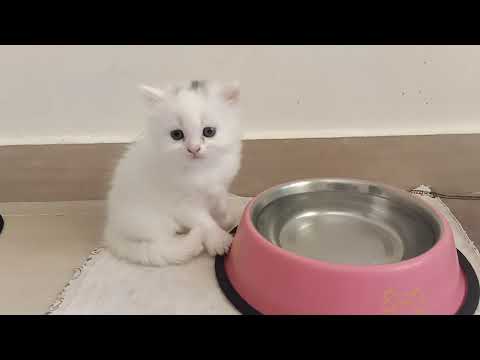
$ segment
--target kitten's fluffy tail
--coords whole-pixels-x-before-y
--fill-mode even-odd
[[[204,249],[200,234],[196,231],[192,230],[188,234],[173,236],[168,242],[164,241],[146,240],[131,239],[108,231],[105,235],[104,244],[114,256],[132,263],[150,266],[156,266],[161,267],[169,265],[181,264],[186,262],[199,255]]]

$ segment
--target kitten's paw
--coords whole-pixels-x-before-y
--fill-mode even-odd
[[[192,256],[195,257],[201,254],[204,250],[204,248],[203,243],[199,242],[197,243],[196,243],[192,250]]]
[[[205,242],[205,247],[210,256],[220,255],[228,253],[231,244],[233,239],[231,235],[228,233],[219,229],[217,232],[210,234]]]

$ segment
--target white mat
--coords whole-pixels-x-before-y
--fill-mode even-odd
[[[72,279],[65,287],[54,304],[50,308],[48,314],[60,315],[75,314],[225,314],[239,314],[226,299],[218,286],[214,271],[214,259],[208,256],[202,256],[185,265],[162,268],[143,267],[129,264],[119,261],[103,249],[95,249],[80,269],[76,270]],[[449,221],[453,229],[457,248],[466,256],[480,278],[480,253],[449,209],[440,199],[427,196],[421,191],[430,192],[428,187],[420,185],[418,195],[443,213]],[[232,197],[230,205],[239,217],[249,198]],[[480,314],[480,306],[475,313]]]

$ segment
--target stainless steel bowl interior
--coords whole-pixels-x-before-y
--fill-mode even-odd
[[[427,206],[407,192],[384,185],[361,180],[343,179],[315,179],[295,182],[275,187],[263,193],[254,201],[252,209],[252,222],[262,236],[275,245],[302,256],[338,264],[363,265],[373,265],[395,263],[415,257],[428,251],[441,236],[442,224],[437,215]]]

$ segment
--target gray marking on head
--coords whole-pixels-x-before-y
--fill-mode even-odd
[[[200,89],[204,89],[206,84],[206,81],[194,80],[192,80],[190,85],[190,89],[196,91]]]
[[[194,80],[187,83],[180,84],[173,86],[172,90],[173,94],[178,95],[180,92],[187,91],[201,92],[206,93],[207,89],[207,81]]]

